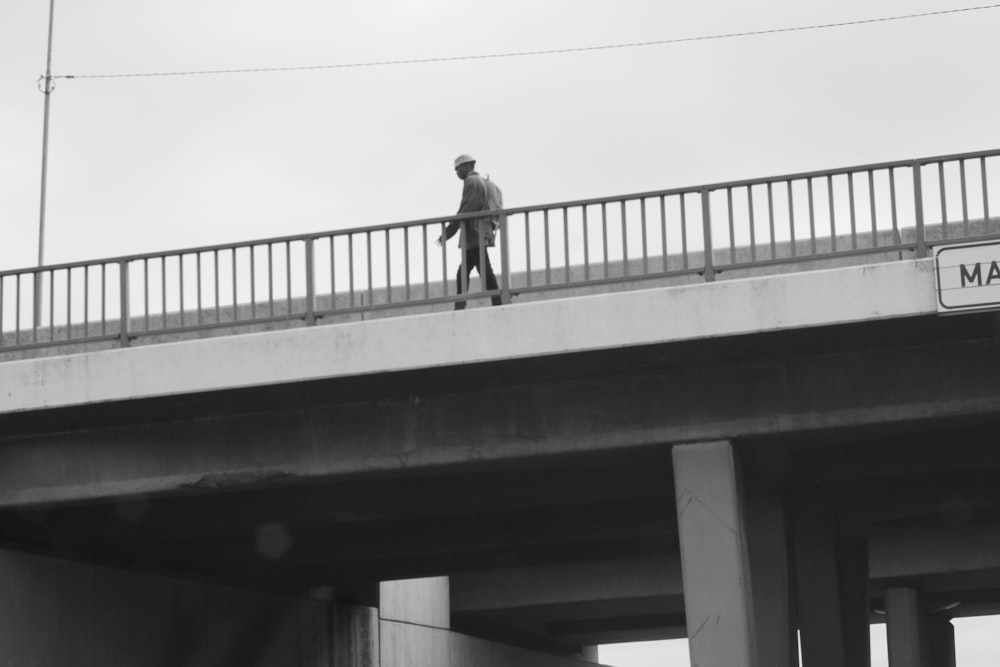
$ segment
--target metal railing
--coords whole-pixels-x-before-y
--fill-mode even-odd
[[[482,217],[478,213],[0,272],[0,351],[113,340],[124,347],[137,338],[222,328],[244,329],[290,320],[309,325],[393,309],[429,309],[471,298],[498,296],[507,304],[514,295],[689,276],[710,281],[725,272],[878,253],[926,257],[929,245],[945,240],[996,237],[996,226],[990,216],[990,203],[1000,197],[1000,149],[578,201],[504,209],[493,260],[499,255],[499,288],[460,296],[452,274],[462,266],[453,248],[434,246],[450,221]]]

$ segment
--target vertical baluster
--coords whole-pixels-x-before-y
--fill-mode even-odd
[[[250,299],[251,305],[250,307],[251,319],[256,320],[256,305],[257,301],[256,296],[256,254],[257,246],[251,245],[249,248],[250,274]]]
[[[219,250],[215,249],[213,252],[213,264],[214,298],[215,323],[219,323],[221,319],[220,296],[220,282],[219,259]]]
[[[101,263],[101,332],[102,336],[107,336],[107,330],[107,264]]]
[[[647,230],[646,207],[646,199],[640,199],[640,219],[642,238],[642,258],[643,274],[648,274],[648,251]]]
[[[544,208],[543,215],[544,245],[545,271],[545,285],[551,285],[551,267],[550,244],[549,210]]]
[[[712,239],[711,218],[710,192],[708,188],[703,188],[701,192],[704,254],[704,278],[706,282],[711,282],[715,280],[714,257],[714,251]]]
[[[849,196],[849,205],[851,236],[851,244],[852,250],[857,250],[856,218],[856,212],[854,186],[854,173],[850,171],[847,175]]]
[[[916,230],[916,254],[918,258],[924,258],[927,253],[924,223],[924,207],[922,187],[922,164],[919,162],[914,162],[912,167],[914,183],[914,203]]]
[[[623,275],[627,277],[630,273],[628,252],[627,248],[628,244],[627,233],[627,221],[626,204],[625,200],[620,200],[620,211],[622,235],[622,253]]]
[[[329,237],[330,271],[330,309],[335,311],[338,307],[338,293],[336,272],[338,267],[338,262],[336,254],[337,247],[336,242],[337,235],[332,233]]]
[[[386,297],[387,303],[391,303],[392,299],[391,263],[390,256],[390,246],[389,229],[384,230],[385,242],[386,284]]]
[[[530,220],[530,216],[529,212],[525,212],[524,224],[525,230],[526,256],[526,270],[527,286],[531,288],[532,284],[531,239],[529,220]]]
[[[793,257],[797,256],[797,246],[795,225],[794,202],[794,190],[792,180],[787,180],[786,184],[788,200],[789,214],[790,242],[791,256]]]
[[[369,230],[366,234],[366,241],[365,246],[367,275],[368,297],[368,304],[370,308],[374,304],[373,291],[373,273],[372,240],[372,234]]]
[[[21,327],[20,323],[21,317],[21,274],[17,273],[15,281],[15,338],[14,345],[20,344],[21,332]]]
[[[348,260],[349,282],[349,305],[352,309],[355,304],[355,279],[354,274],[355,270],[354,265],[354,245],[353,241],[354,237],[354,233],[348,233]]]
[[[729,240],[730,262],[731,264],[735,263],[735,248],[736,244],[735,235],[734,220],[733,207],[732,188],[726,188],[727,196],[728,221],[729,233]]]
[[[756,245],[755,218],[753,198],[753,190],[751,185],[746,186],[749,212],[749,231],[750,251],[751,261],[756,261]]]
[[[178,254],[178,277],[179,299],[180,321],[180,326],[185,327],[185,306],[184,289],[185,285],[184,278],[184,254]]]
[[[965,160],[959,160],[960,172],[960,181],[963,221],[963,236],[968,237],[969,235],[969,221],[967,195],[966,171]]]
[[[564,251],[565,281],[567,283],[572,281],[570,268],[571,264],[570,259],[570,247],[569,238],[570,234],[568,218],[568,211],[566,207],[562,208],[563,225]]]
[[[946,240],[949,236],[948,230],[947,199],[944,172],[944,162],[938,162],[939,189],[939,193],[941,209],[941,220],[942,238]]]
[[[430,299],[429,278],[429,248],[428,227],[426,224],[422,226],[422,246],[423,264],[424,286],[424,295],[426,299]]]
[[[196,256],[196,294],[197,298],[196,311],[197,312],[196,323],[200,326],[202,322],[203,301],[202,264],[202,257],[203,253],[197,251]]]
[[[816,241],[815,216],[814,196],[813,187],[813,180],[810,176],[807,180],[809,219],[811,251],[811,255],[815,255],[817,250]]]
[[[237,265],[238,261],[237,248],[233,247],[231,250],[232,272],[232,286],[233,320],[238,321],[241,319],[238,308],[238,292],[237,288],[238,280],[238,269]]]
[[[582,212],[583,237],[584,245],[584,279],[589,281],[590,277],[589,244],[589,228],[587,210],[587,205],[581,206]]]
[[[89,280],[90,266],[84,266],[84,336],[85,338],[89,337]],[[0,282],[0,335],[2,335],[2,282]]]
[[[879,245],[877,226],[877,215],[874,179],[872,170],[868,170],[868,179],[869,199],[871,220],[872,242],[873,247],[878,247]]]
[[[445,236],[447,225],[444,221],[440,225],[441,231],[439,235],[442,258],[442,296],[448,296],[449,292],[449,280],[447,262],[447,257]]]
[[[307,326],[311,326],[315,324],[316,320],[316,284],[314,248],[314,237],[305,238],[305,257],[306,305],[305,322]]]
[[[988,187],[986,167],[986,157],[980,157],[981,176],[984,212],[984,219],[988,224],[990,220],[989,210]],[[988,225],[984,231],[989,229]]]
[[[68,267],[66,271],[67,294],[66,295],[66,333],[67,340],[72,338],[72,322],[71,315],[72,293],[72,270]]]
[[[267,248],[267,263],[268,285],[268,307],[269,317],[273,318],[275,316],[274,303],[274,266],[273,243],[268,243]]]
[[[408,302],[411,300],[411,294],[410,259],[410,244],[409,239],[411,228],[409,227],[403,227],[404,247],[404,265],[405,287],[405,301]]]
[[[55,323],[54,318],[55,304],[54,285],[56,278],[54,270],[48,271],[49,295],[49,341],[54,340],[55,332]]]
[[[120,304],[119,344],[122,348],[130,346],[130,304],[129,293],[130,279],[128,262],[122,259],[119,263],[119,282]]]
[[[669,269],[668,262],[668,252],[667,229],[665,210],[666,205],[665,201],[665,197],[661,195],[659,198],[660,221],[661,233],[662,270],[666,273]],[[682,201],[684,196],[682,193],[680,197]]]
[[[161,306],[163,322],[163,327],[167,329],[167,283],[166,270],[167,256],[163,256],[160,258],[161,264]]]
[[[687,234],[686,205],[686,199],[683,193],[680,197],[681,228],[682,242],[683,269],[689,269],[689,258]]]
[[[772,182],[768,181],[766,190],[767,192],[769,225],[770,245],[770,259],[776,259],[775,221],[774,214]]]
[[[897,244],[901,243],[901,238],[898,226],[897,205],[896,190],[895,185],[894,168],[889,168],[890,199],[890,205],[891,221],[893,236],[893,243]]]
[[[837,235],[834,198],[834,191],[832,175],[827,175],[826,179],[827,181],[828,200],[830,227],[831,251],[837,253]]]
[[[144,331],[150,331],[149,318],[150,302],[148,258],[143,258],[144,308],[143,307],[144,322]]]
[[[292,318],[294,312],[292,294],[292,274],[291,241],[284,241],[285,248],[286,276],[286,317]]]
[[[606,202],[601,202],[602,233],[603,266],[604,268],[603,278],[609,278],[609,263],[608,240],[607,220],[606,209]]]

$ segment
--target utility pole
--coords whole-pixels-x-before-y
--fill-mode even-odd
[[[42,91],[45,95],[44,106],[43,133],[39,230],[38,251],[38,267],[44,266],[44,250],[48,151],[50,102],[53,85],[51,70],[53,36],[54,0],[50,0],[50,6],[48,28],[48,41],[46,71],[44,78],[44,87]],[[42,305],[42,275],[40,271],[35,273],[34,284],[35,291],[34,310],[34,317],[35,327],[40,326]]]

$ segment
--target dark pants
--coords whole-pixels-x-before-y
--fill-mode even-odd
[[[457,283],[457,293],[462,294],[465,290],[463,285],[467,285],[473,268],[477,269],[480,277],[484,282],[487,290],[495,290],[499,289],[496,277],[493,271],[488,253],[488,248],[481,248],[477,247],[464,250],[464,265],[460,266],[456,275]],[[490,298],[493,306],[501,305],[501,299],[498,294]],[[460,310],[466,307],[466,301],[459,301],[455,303],[455,310]],[[485,273],[480,265],[481,251],[482,257],[485,261]],[[463,268],[465,273],[463,278]]]

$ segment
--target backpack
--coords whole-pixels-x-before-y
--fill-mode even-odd
[[[501,188],[487,177],[484,181],[486,186],[486,207],[482,210],[499,210],[503,209],[503,200]],[[494,246],[499,223],[500,214],[490,216],[490,226],[488,230],[484,230],[484,234],[487,246]]]

